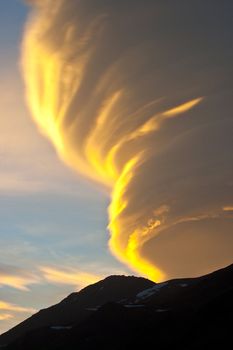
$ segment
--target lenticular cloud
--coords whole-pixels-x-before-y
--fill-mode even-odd
[[[233,171],[232,150],[233,144],[232,91],[232,15],[233,5],[231,0],[192,1],[136,0],[46,0],[35,2],[26,27],[22,47],[22,64],[28,103],[34,119],[42,131],[53,143],[62,159],[69,165],[84,175],[108,188],[111,201],[108,212],[109,217],[110,247],[113,253],[130,267],[156,281],[171,277],[192,276],[207,272],[231,262],[233,257]]]

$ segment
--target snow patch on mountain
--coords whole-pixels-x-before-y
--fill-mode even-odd
[[[69,330],[73,327],[71,326],[51,326],[50,329],[53,330]]]
[[[124,307],[129,308],[138,308],[145,307],[145,305],[138,304],[134,305],[136,304],[128,304],[124,305]]]
[[[162,282],[164,283],[156,284],[156,285],[141,292],[136,295],[136,302],[140,300],[143,300],[148,298],[154,294],[157,293],[164,287],[169,283],[167,282]]]

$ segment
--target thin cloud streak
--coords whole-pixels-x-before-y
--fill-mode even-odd
[[[55,284],[65,284],[74,286],[77,288],[81,288],[86,286],[87,285],[92,284],[102,279],[104,277],[103,276],[71,268],[58,268],[46,266],[42,266],[41,268],[40,266],[40,272],[41,270],[44,279],[49,282]]]
[[[30,291],[29,286],[33,284],[37,284],[41,282],[39,276],[35,274],[29,273],[28,271],[13,266],[0,264],[0,287],[6,286],[14,288],[23,291]]]
[[[11,319],[14,317],[12,314],[6,313],[0,313],[0,321],[3,321]]]
[[[0,310],[7,311],[19,312],[28,313],[33,313],[37,311],[33,308],[24,307],[20,306],[7,302],[0,300]]]

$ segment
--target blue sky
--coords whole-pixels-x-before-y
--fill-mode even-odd
[[[106,210],[109,200],[103,190],[81,178],[71,170],[64,166],[57,156],[53,148],[45,138],[41,136],[31,119],[24,101],[23,83],[21,78],[19,65],[21,36],[28,9],[21,1],[13,0],[1,0],[0,5],[0,72],[1,76],[0,87],[0,245],[0,332],[3,332],[30,315],[35,310],[57,302],[71,292],[78,289],[87,284],[109,274],[130,272],[110,254],[107,243],[108,239]]]

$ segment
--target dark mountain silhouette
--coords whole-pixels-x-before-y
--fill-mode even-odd
[[[116,301],[114,302],[120,301],[125,298],[130,299],[131,298],[141,291],[151,287],[155,283],[143,278],[120,276],[110,276],[92,285],[90,285],[78,292],[73,293],[59,303],[48,308],[40,311],[7,332],[0,337],[0,344],[4,344],[12,341],[29,331],[43,327],[50,326],[64,326],[83,321],[93,314],[93,310],[106,303]]]
[[[153,348],[166,349],[173,347],[180,349],[198,349],[216,347],[220,349],[233,349],[233,335],[231,330],[233,322],[233,264],[225,268],[204,276],[196,278],[171,280],[163,283],[157,284],[143,278],[119,276],[111,276],[76,293],[70,295],[58,304],[46,309],[42,310],[1,336],[0,341],[1,347],[7,350],[56,350],[83,349],[129,349],[140,346],[149,347],[152,343]]]

